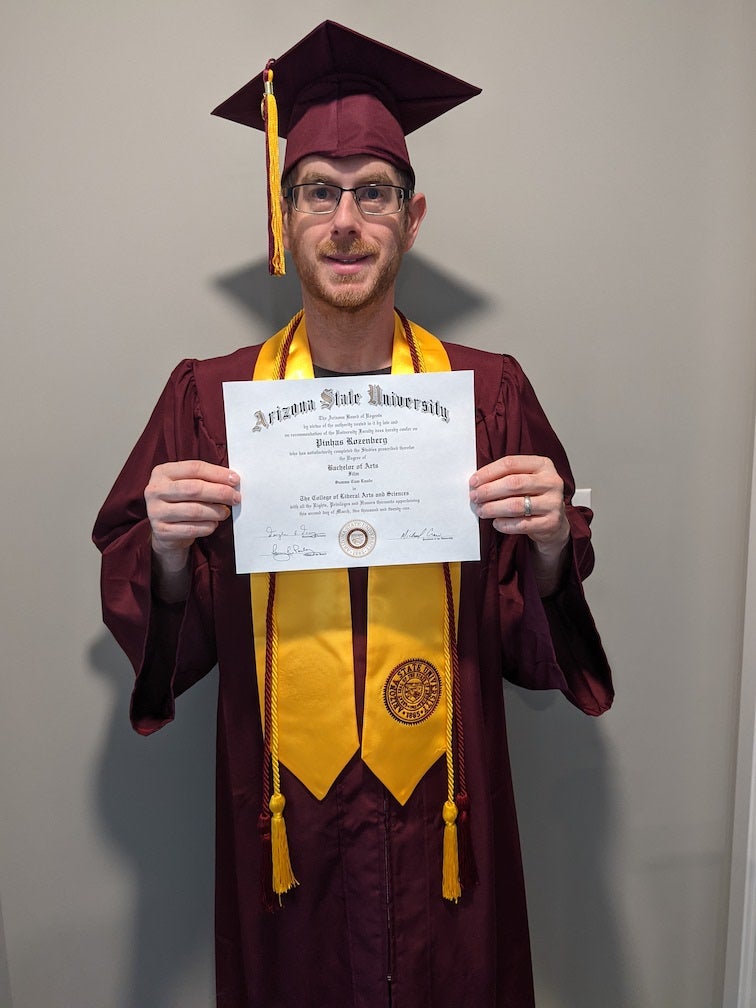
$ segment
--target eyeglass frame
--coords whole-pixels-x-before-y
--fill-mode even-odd
[[[282,193],[283,197],[290,202],[295,211],[311,215],[326,215],[334,213],[340,204],[343,194],[348,192],[352,193],[355,203],[363,216],[390,216],[401,212],[405,205],[415,194],[414,189],[384,182],[365,183],[356,187],[341,187],[334,183],[318,182],[306,182],[288,186]],[[331,210],[304,210],[296,206],[294,190],[303,188],[307,186],[317,186],[319,185],[340,191],[336,205]],[[389,188],[399,192],[399,207],[395,210],[388,211],[384,213],[378,213],[363,209],[357,194],[359,190],[377,187]]]

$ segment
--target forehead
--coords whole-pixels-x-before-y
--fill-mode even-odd
[[[295,167],[293,173],[293,184],[305,181],[324,181],[347,187],[352,185],[371,181],[376,182],[382,181],[399,185],[399,177],[397,169],[390,163],[373,157],[360,155],[343,158],[329,158],[317,155],[309,155],[301,160]]]

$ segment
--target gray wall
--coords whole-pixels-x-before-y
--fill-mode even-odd
[[[149,741],[131,735],[126,723],[130,670],[98,622],[97,557],[87,541],[93,517],[174,363],[183,356],[209,356],[260,340],[286,319],[294,289],[265,278],[260,136],[207,115],[210,108],[326,15],[393,43],[484,87],[483,96],[411,138],[413,157],[431,209],[399,300],[406,312],[445,338],[514,353],[525,366],[570,452],[579,485],[592,487],[599,563],[589,593],[617,674],[617,709],[597,723],[581,717],[558,698],[509,691],[511,736],[528,876],[540,1008],[707,1008],[722,1004],[756,369],[754,278],[754,5],[733,0],[523,0],[364,5],[290,3],[280,10],[248,0],[137,0],[121,5],[12,0],[3,19],[3,66],[2,457],[4,518],[2,703],[0,707],[0,888],[10,990],[0,953],[0,1000],[18,1008],[206,1008],[211,1004],[213,679],[182,701],[179,722]]]

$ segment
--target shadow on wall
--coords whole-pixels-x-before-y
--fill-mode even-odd
[[[460,322],[490,306],[489,300],[478,292],[460,283],[458,279],[444,272],[414,251],[404,259],[397,286],[397,306],[411,319],[441,338],[451,339],[450,331]],[[287,274],[283,277],[273,278],[268,275],[267,261],[261,261],[221,276],[213,281],[215,286],[254,317],[271,334],[285,325],[301,306],[299,283],[291,261],[287,262]],[[455,335],[455,341],[464,342],[460,336]]]
[[[173,1004],[192,1005],[209,1004],[212,984],[215,721],[215,676],[208,677],[179,699],[177,721],[145,740],[131,730],[128,718],[128,703],[133,674],[130,664],[110,636],[104,633],[90,649],[91,666],[113,687],[113,708],[95,783],[98,811],[104,832],[133,870],[135,903],[131,949],[122,953],[128,967],[119,1003],[109,1008],[164,1008]],[[177,995],[188,974],[197,977],[198,959],[207,963],[207,989],[187,1002]]]
[[[620,934],[620,909],[614,902],[611,865],[614,850],[612,768],[600,720],[587,717],[571,706],[560,694],[532,692],[506,685],[507,722],[525,870],[537,995],[540,991],[545,1005],[561,1008],[638,1008],[628,991]]]

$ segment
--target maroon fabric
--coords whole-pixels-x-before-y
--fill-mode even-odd
[[[558,689],[588,714],[598,715],[609,707],[613,696],[609,669],[579,582],[593,566],[586,510],[567,509],[573,532],[573,563],[560,593],[545,604],[539,599],[525,539],[497,534],[489,522],[481,523],[481,562],[463,564],[459,647],[472,837],[480,881],[455,906],[441,899],[442,808],[446,785],[443,759],[431,769],[404,807],[398,805],[355,755],[323,801],[317,801],[283,769],[289,847],[300,884],[272,914],[261,910],[257,821],[260,805],[262,747],[247,577],[234,574],[231,521],[194,546],[193,590],[185,606],[162,606],[151,599],[149,532],[142,493],[157,462],[197,457],[227,465],[220,382],[251,377],[258,348],[246,348],[221,359],[184,362],[175,370],[147,426],[98,517],[93,538],[103,552],[102,590],[105,620],[138,671],[132,701],[132,721],[137,731],[148,734],[173,719],[175,698],[219,662],[216,933],[218,1005],[224,1008],[455,1008],[532,1008],[533,1000],[527,920],[502,697],[502,674],[527,688]],[[475,369],[478,464],[512,453],[539,453],[553,458],[571,494],[573,482],[565,455],[519,366],[513,359],[446,344],[453,369]],[[357,692],[361,702],[365,636],[365,573],[351,577]]]
[[[398,122],[383,102],[372,93],[365,93],[365,83],[357,80],[337,80],[319,82],[318,87],[307,92],[305,99],[298,103],[300,112],[287,140],[282,176],[286,176],[303,157],[313,154],[331,158],[341,158],[359,155],[367,155],[392,164],[402,171],[412,172],[404,134]]]
[[[365,154],[385,160],[404,170],[412,172],[404,136],[479,93],[480,89],[401,52],[333,22],[325,21],[273,63],[273,86],[278,108],[279,135],[287,139],[284,175],[303,157],[312,153],[334,158]],[[265,128],[260,109],[264,84],[261,73],[213,110],[213,114],[259,129]]]

